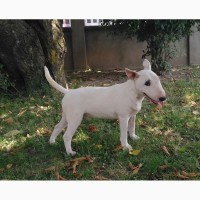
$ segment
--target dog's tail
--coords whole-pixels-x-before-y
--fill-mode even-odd
[[[45,66],[44,65],[45,76],[50,85],[62,93],[66,94],[68,91],[68,87],[67,89],[63,87],[53,80],[51,76],[50,75],[48,68]]]

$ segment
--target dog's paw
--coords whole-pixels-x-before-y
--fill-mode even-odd
[[[55,138],[51,138],[50,136],[49,143],[50,144],[54,144],[55,142]]]
[[[130,137],[132,140],[136,140],[140,139],[140,137],[134,134],[135,135],[130,135]]]
[[[66,153],[69,155],[74,156],[76,153],[76,151],[71,151]]]
[[[121,146],[123,146],[123,150],[132,150],[132,146],[128,144],[124,145]]]

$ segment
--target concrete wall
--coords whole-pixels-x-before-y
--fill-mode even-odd
[[[200,64],[200,32],[197,32],[197,31],[191,36],[190,37],[190,41],[189,39],[190,44],[189,53],[190,60],[190,64]]]
[[[67,51],[65,59],[65,69],[68,71],[74,71],[83,70],[88,67],[92,69],[98,70],[121,69],[127,67],[133,69],[137,69],[141,68],[142,58],[142,52],[146,47],[146,42],[137,42],[136,38],[134,39],[126,39],[122,36],[109,34],[101,27],[84,27],[84,31],[80,28],[75,30],[72,25],[72,29],[68,28],[64,30],[66,41],[67,47]],[[174,66],[193,64],[200,64],[200,33],[196,31],[193,35],[187,38],[184,38],[180,41],[176,43],[177,52],[176,57],[169,62]]]
[[[188,55],[189,51],[188,53],[188,38],[184,38],[179,41],[175,43],[176,49],[177,51],[174,59],[170,60],[169,63],[173,66],[182,66],[180,65],[184,66],[189,64]],[[200,59],[199,62],[200,64]]]
[[[142,50],[145,49],[146,45],[145,43],[140,43],[135,40],[137,39],[124,39],[124,37],[117,35],[113,35],[109,34],[102,29],[88,28],[89,29],[85,29],[86,43],[87,60],[88,66],[92,69],[115,69],[127,67],[132,68],[136,68],[141,65],[142,57],[141,59],[142,54]]]

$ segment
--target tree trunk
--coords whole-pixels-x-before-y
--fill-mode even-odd
[[[66,50],[64,35],[62,29],[58,20],[0,20],[0,64],[2,64],[4,68],[13,82],[15,83],[15,87],[19,90],[26,90],[29,92],[34,91],[41,88],[41,84],[45,82],[44,75],[44,66],[46,65],[49,69],[52,75],[56,81],[63,85],[65,84],[64,61],[64,57]]]

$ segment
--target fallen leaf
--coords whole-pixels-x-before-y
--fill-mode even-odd
[[[4,119],[4,118],[8,117],[8,114],[2,114],[1,116],[0,114],[0,119]]]
[[[19,111],[21,112],[16,115],[19,116],[20,116],[24,114],[28,109],[23,109],[25,110]]]
[[[75,179],[79,179],[84,175],[77,173],[73,175],[77,178]]]
[[[41,127],[43,128],[38,128],[36,131],[37,135],[45,135],[49,136],[50,134],[50,132],[47,128],[43,127],[45,128]]]
[[[144,165],[140,163],[137,168],[134,169],[132,175],[137,174],[140,169],[140,168]]]
[[[93,162],[94,160],[95,159],[89,156],[85,156],[87,157],[81,157],[70,160],[69,162],[73,162],[78,161],[79,162],[84,161]]]
[[[103,177],[105,176],[98,175],[96,177],[95,175],[95,180],[108,180],[108,178]]]
[[[58,166],[55,167],[55,172],[56,180],[59,180],[59,177]]]
[[[14,121],[12,117],[10,117],[6,119],[5,118],[4,122],[9,123],[13,123]]]
[[[118,145],[117,145],[115,149],[114,150],[114,151],[118,151],[123,149],[122,145],[120,144]]]
[[[160,105],[158,105],[153,109],[157,112],[159,112],[162,108],[162,106]]]
[[[196,110],[195,109],[192,113],[195,115],[199,115],[199,112]]]
[[[131,162],[129,162],[129,166],[131,169],[132,170],[136,169],[137,167],[138,166],[134,166]]]
[[[96,127],[96,126],[90,124],[89,127],[89,131],[92,132],[97,132],[98,130]]]
[[[186,171],[181,171],[181,174],[184,176],[188,176],[188,173],[184,172]]]
[[[77,173],[76,168],[79,164],[79,162],[78,161],[74,161],[73,166],[72,164],[73,174],[76,174]]]
[[[58,170],[58,166],[55,167],[55,172],[56,180],[65,180],[65,178],[61,176],[60,175]]]
[[[190,102],[191,106],[192,107],[194,107],[198,104],[196,102],[192,101]]]
[[[170,154],[166,146],[162,146],[161,148],[166,154],[170,156]]]
[[[7,164],[6,167],[6,169],[10,169],[13,165],[14,164]]]
[[[132,175],[137,174],[140,169],[143,165],[141,162],[138,166],[131,165],[133,164],[131,163],[129,163],[129,166],[133,172],[132,171]]]
[[[191,177],[195,177],[200,176],[200,173],[188,173],[184,171],[181,171],[181,174],[184,176]]]
[[[182,179],[188,179],[190,178],[186,176],[179,173],[179,172],[175,175],[178,177]]]
[[[139,154],[141,151],[142,150],[129,150],[129,154],[131,155],[135,155],[135,156]]]
[[[41,106],[37,105],[37,106],[39,109],[40,110],[45,111],[49,109],[49,106]]]
[[[84,161],[93,162],[94,160],[94,158],[89,157],[91,156],[87,156],[85,157],[81,157],[70,160],[69,163],[73,163],[71,168],[70,166],[68,169],[72,169],[73,170],[73,174],[77,174],[77,167],[80,163]]]
[[[59,180],[67,180],[65,178],[59,175]]]
[[[22,133],[18,130],[13,130],[9,132],[8,132],[5,134],[3,135],[6,137],[11,137],[16,135],[20,133]]]

